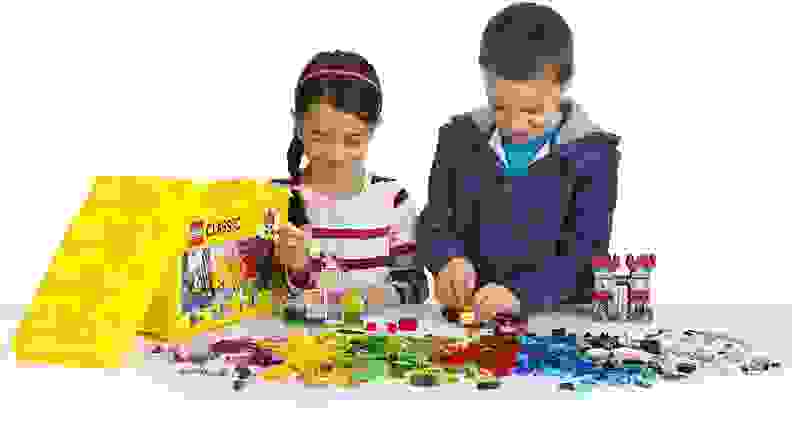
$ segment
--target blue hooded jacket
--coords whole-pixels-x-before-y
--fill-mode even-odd
[[[495,283],[511,288],[523,308],[565,302],[590,303],[593,284],[591,256],[607,254],[617,194],[617,173],[620,154],[617,147],[621,138],[598,129],[575,103],[567,99],[562,106],[563,117],[556,144],[551,145],[549,154],[531,164],[524,176],[507,175],[489,144],[489,139],[494,129],[494,118],[486,108],[455,117],[440,129],[437,149],[430,176],[428,203],[419,218],[417,233],[418,262],[434,273],[440,272],[450,257],[466,257],[478,271],[478,286]]]

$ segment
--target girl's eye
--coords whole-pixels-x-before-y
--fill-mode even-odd
[[[533,114],[531,115],[539,114],[540,111],[537,109],[525,108],[521,108],[520,111],[522,113]]]
[[[496,106],[495,109],[496,112],[502,112],[506,109],[502,106]]]

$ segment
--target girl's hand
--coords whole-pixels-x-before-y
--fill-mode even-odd
[[[370,287],[367,294],[368,300],[368,305],[384,305],[386,300],[386,290],[381,287]]]
[[[304,304],[322,304],[321,289],[304,289],[303,294]]]
[[[304,231],[287,222],[285,225],[279,225],[275,230],[276,235],[275,240],[275,252],[281,263],[294,272],[300,272],[304,270],[306,265],[307,259],[305,244],[305,236]]]
[[[284,305],[288,302],[288,288],[273,288],[272,293],[272,299],[273,303]]]

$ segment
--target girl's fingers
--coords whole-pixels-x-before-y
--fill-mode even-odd
[[[436,277],[435,283],[435,297],[438,302],[444,305],[449,305],[449,306],[453,304],[449,280],[445,274],[441,274]]]
[[[285,225],[280,225],[276,231],[280,237],[289,238],[300,239],[304,239],[304,231],[294,226],[290,223],[286,223]]]
[[[453,306],[459,307],[461,303],[459,297],[460,297],[459,293],[457,289],[457,283],[453,277],[449,277],[447,281],[446,287],[448,294],[448,298],[450,302]]]
[[[455,287],[457,294],[458,303],[461,307],[465,307],[471,305],[472,301],[472,291],[467,285],[467,281],[463,278],[455,278]]]

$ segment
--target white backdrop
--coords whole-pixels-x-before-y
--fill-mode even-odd
[[[360,52],[376,66],[384,85],[384,124],[371,146],[370,168],[403,181],[421,206],[425,203],[427,178],[439,127],[450,115],[466,111],[484,102],[476,60],[480,35],[488,18],[509,1],[211,2],[207,1],[49,2],[0,2],[0,129],[2,220],[6,253],[1,258],[4,286],[0,304],[28,303],[71,216],[79,209],[91,175],[285,176],[285,154],[291,135],[290,111],[294,85],[304,64],[318,50],[348,49]],[[782,39],[787,29],[784,2],[764,2],[762,7],[708,2],[568,1],[551,2],[572,24],[576,38],[577,76],[570,91],[598,123],[623,137],[620,189],[612,246],[615,251],[651,249],[658,254],[657,296],[660,303],[778,303],[787,301],[785,254],[789,247],[786,187],[789,159],[785,106],[789,103],[788,70]],[[174,402],[154,403],[163,391],[131,377],[121,389],[112,379],[82,387],[71,383],[66,407],[105,405],[101,415],[88,415],[106,428],[127,426],[145,410],[187,414]],[[460,406],[442,403],[398,410],[401,415],[370,409],[366,411],[386,423],[411,423],[396,429],[417,430],[423,439],[460,430]],[[16,383],[34,376],[48,376],[30,384],[12,384],[20,392],[13,419],[41,422],[41,408],[28,393],[58,392],[71,372],[52,377],[45,370],[23,376],[3,368]],[[719,401],[779,394],[768,381],[758,380],[727,395],[717,384],[681,394],[641,396],[646,404],[684,399]],[[479,425],[511,430],[504,407],[472,408],[481,418]],[[329,425],[311,431],[344,439],[375,426],[361,420],[350,426]],[[531,435],[558,438],[558,429]],[[537,402],[518,405],[526,416]],[[267,405],[257,403],[253,412],[267,414]],[[715,403],[707,415],[728,409]],[[388,441],[393,437],[380,431],[376,441]],[[567,423],[565,417],[551,417],[548,422]],[[638,426],[645,426],[643,417],[631,415]],[[458,421],[438,428],[442,419]],[[72,418],[61,413],[55,424]],[[91,422],[76,418],[68,423]]]

